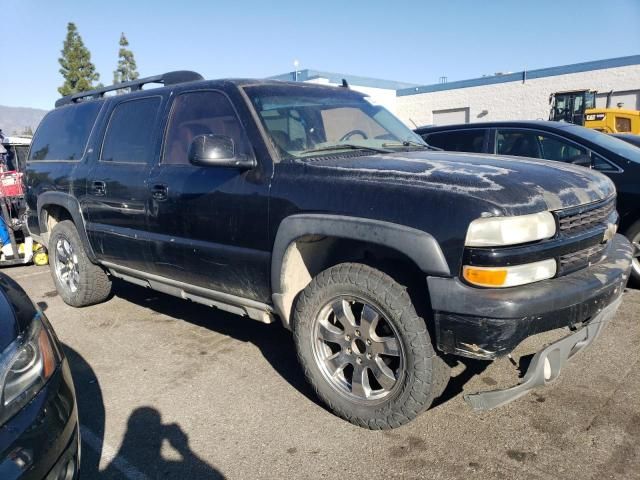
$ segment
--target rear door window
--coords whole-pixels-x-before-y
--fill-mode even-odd
[[[423,135],[423,137],[428,144],[448,151],[468,152],[477,153],[481,153],[485,151],[485,142],[487,129],[472,129],[466,130],[439,132]]]
[[[78,161],[83,157],[88,139],[96,118],[103,102],[87,102],[82,104],[71,105],[55,109],[47,114],[42,121],[33,139],[29,161]]]
[[[499,130],[496,139],[496,153],[501,155],[520,156],[525,157],[542,158],[542,148],[538,136],[535,132],[529,131],[523,131]]]
[[[496,149],[498,154],[546,159],[571,163],[587,157],[588,153],[587,149],[577,144],[563,138],[544,132],[532,130],[498,130],[496,141],[498,145]]]
[[[117,105],[112,112],[105,135],[100,160],[106,162],[148,164],[152,162],[155,149],[154,134],[161,101],[161,97],[150,97],[122,102]]]

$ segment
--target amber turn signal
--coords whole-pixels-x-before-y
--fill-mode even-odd
[[[527,264],[498,267],[463,266],[463,276],[466,281],[471,284],[484,287],[499,287],[501,288],[522,285],[551,278],[555,276],[557,271],[557,264],[555,259],[549,259],[541,261]]]
[[[489,286],[498,287],[504,285],[507,277],[507,269],[496,269],[476,268],[468,266],[465,266],[463,270],[464,278],[470,283],[481,286]]]

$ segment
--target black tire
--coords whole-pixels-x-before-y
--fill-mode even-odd
[[[635,243],[640,244],[640,219],[633,224],[626,230],[625,235],[631,242]],[[640,286],[640,258],[634,258],[633,265],[631,273],[631,277],[634,282],[636,286]]]
[[[49,242],[50,270],[58,293],[67,304],[76,307],[83,307],[102,302],[109,297],[111,290],[111,280],[105,271],[100,267],[92,263],[87,256],[73,221],[66,220],[56,224],[53,228]],[[72,270],[74,280],[68,281]]]
[[[441,394],[449,380],[449,367],[435,352],[424,319],[418,316],[406,289],[387,274],[366,265],[354,263],[342,263],[319,273],[300,294],[296,303],[293,322],[294,336],[299,359],[308,380],[324,403],[337,415],[356,425],[371,429],[391,429],[407,423],[429,407],[435,398]],[[366,338],[367,345],[372,346],[370,338],[392,339],[398,354],[395,370],[391,361],[396,361],[395,356],[385,357],[386,353],[370,353],[348,335],[344,336],[344,344],[332,343],[333,339],[343,343],[343,337],[336,336],[336,327],[342,336],[350,327],[339,328],[345,323],[340,323],[334,310],[344,309],[340,316],[351,309],[349,316],[363,331],[349,330],[365,338],[365,329],[375,333]],[[386,391],[382,383],[377,384],[376,364],[381,357],[394,376],[394,383]],[[335,365],[331,359],[339,355],[341,359],[356,355],[359,366],[352,362],[340,370],[326,373]],[[366,328],[373,323],[365,318],[365,308],[381,319],[373,322],[378,327]],[[365,397],[357,397],[355,383],[366,383]],[[356,368],[365,370],[361,382],[354,382]],[[374,391],[382,392],[380,398],[365,398]],[[384,328],[389,336],[382,337],[375,329]],[[330,335],[325,336],[327,322],[332,322]],[[348,384],[348,369],[352,370],[350,388]],[[373,383],[383,390],[374,390]],[[355,319],[358,311],[361,318]],[[358,393],[364,392],[360,386]]]

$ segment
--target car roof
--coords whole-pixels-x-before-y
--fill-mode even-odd
[[[75,101],[64,101],[69,97],[63,97],[56,102],[56,108],[59,108],[71,105],[77,105],[89,102],[100,102],[109,100],[115,98],[119,100],[134,97],[152,94],[155,92],[161,93],[166,91],[192,87],[193,88],[218,88],[222,89],[234,86],[238,88],[252,86],[281,86],[315,88],[333,90],[343,87],[332,85],[328,85],[304,82],[285,81],[272,79],[234,78],[224,78],[220,79],[197,80],[137,90],[117,95],[100,96],[99,98],[91,97],[91,92],[87,92],[86,99]],[[361,93],[354,90],[348,90],[359,96],[365,96]]]
[[[521,121],[495,121],[479,122],[460,124],[438,125],[419,127],[414,131],[421,133],[426,133],[440,131],[461,129],[482,128],[516,127],[524,128],[529,127],[533,127],[551,130],[572,127],[576,126],[570,123],[544,120],[523,120]]]

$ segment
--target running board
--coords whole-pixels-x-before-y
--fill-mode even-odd
[[[246,316],[252,319],[268,324],[275,321],[273,308],[269,305],[253,300],[240,297],[226,293],[191,285],[181,282],[114,264],[109,262],[102,262],[102,265],[108,269],[110,274],[119,279],[147,288],[170,295],[242,316]]]

